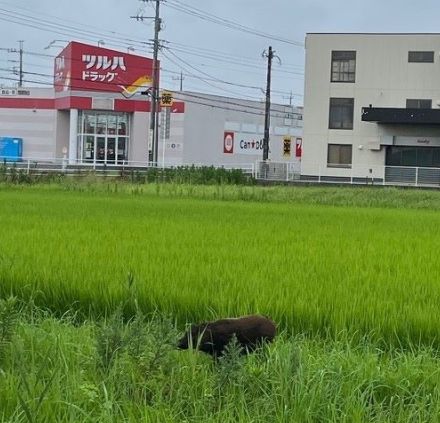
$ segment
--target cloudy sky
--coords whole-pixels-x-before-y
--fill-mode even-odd
[[[266,62],[261,53],[271,44],[282,62],[274,61],[273,96],[275,102],[302,105],[304,53],[303,41],[307,32],[440,32],[440,25],[438,21],[439,0],[420,0],[416,3],[405,0],[353,0],[349,3],[345,0],[222,0],[166,0],[161,3],[163,29],[160,35],[164,47],[160,55],[162,66],[162,87],[179,90],[179,74],[183,72],[183,89],[253,99],[262,99],[266,80]],[[154,16],[153,3],[136,0],[0,0],[0,84],[11,85],[17,77],[14,68],[18,66],[16,53],[7,53],[6,48],[18,48],[18,40],[24,40],[24,58],[25,86],[46,86],[52,82],[53,57],[72,39],[93,44],[104,42],[106,47],[127,51],[128,47],[138,54],[151,56],[151,48],[148,44],[153,37],[153,25],[151,19],[140,23],[129,17],[137,15]]]

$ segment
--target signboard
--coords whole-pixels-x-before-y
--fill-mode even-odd
[[[394,136],[394,141],[393,145],[398,146],[433,146],[437,147],[440,146],[440,137],[420,137],[412,136],[414,137],[406,136]]]
[[[9,88],[1,88],[0,91],[0,95],[3,96],[30,96],[30,90],[21,89]]]
[[[73,90],[114,92],[119,93],[128,98],[140,91],[150,88],[152,84],[153,66],[153,60],[145,57],[71,41],[55,60],[55,77],[54,84],[56,92]]]
[[[291,137],[284,137],[283,142],[283,157],[290,158],[291,154]]]
[[[179,142],[167,142],[166,145],[166,149],[169,150],[179,152],[183,151],[183,143]]]
[[[236,154],[257,155],[263,155],[263,139],[257,134],[252,134],[240,133],[236,135]]]
[[[298,137],[296,138],[295,149],[295,155],[297,158],[301,158],[302,156],[302,138]]]
[[[226,131],[224,133],[224,146],[223,150],[224,154],[233,154],[234,152],[234,132]]]
[[[174,103],[173,94],[172,92],[163,90],[162,93],[160,100],[160,103],[161,107],[172,107],[173,103]]]

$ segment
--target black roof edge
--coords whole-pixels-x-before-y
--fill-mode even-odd
[[[427,36],[440,35],[440,33],[436,32],[424,33],[413,32],[413,33],[408,32],[408,33],[377,32],[307,32],[306,35],[369,35],[374,36],[378,35],[393,36]]]

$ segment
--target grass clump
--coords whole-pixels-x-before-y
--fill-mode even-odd
[[[175,350],[179,329],[166,318],[157,314],[149,317],[143,316],[124,322],[117,313],[106,321],[91,320],[78,325],[68,319],[60,319],[46,313],[34,313],[31,324],[30,316],[22,312],[17,323],[17,331],[6,353],[6,365],[0,376],[0,422],[34,421],[61,422],[149,421],[156,422],[238,422],[261,421],[286,422],[368,422],[436,421],[440,408],[440,378],[438,353],[430,347],[415,347],[405,352],[395,349],[384,351],[371,339],[364,338],[362,343],[355,342],[346,331],[332,342],[310,339],[302,334],[290,335],[283,333],[273,343],[248,356],[241,355],[237,345],[230,345],[225,356],[216,362],[206,355],[191,350],[183,352]],[[117,321],[126,342],[104,369],[99,344],[95,341],[103,326]],[[141,346],[132,343],[140,330],[145,341]],[[160,355],[156,342],[158,333],[161,338]]]

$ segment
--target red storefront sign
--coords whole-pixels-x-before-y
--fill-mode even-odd
[[[300,137],[296,138],[296,144],[295,155],[297,158],[301,158],[302,156],[302,138],[298,138]]]
[[[125,98],[132,97],[135,93],[145,90],[152,86],[153,72],[153,60],[145,57],[76,42],[72,42],[55,58],[55,77],[54,84],[56,92],[69,91],[98,91],[122,93]]]
[[[234,132],[224,132],[224,153],[227,154],[233,154],[234,146]]]

